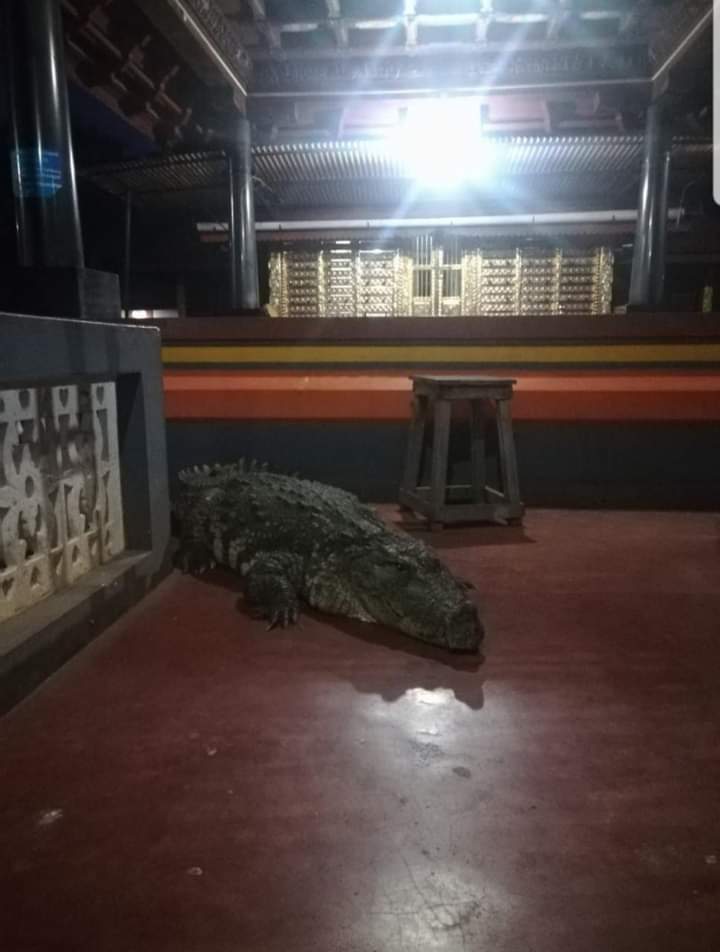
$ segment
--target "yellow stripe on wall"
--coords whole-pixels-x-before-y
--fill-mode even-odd
[[[639,344],[514,346],[510,345],[409,345],[346,345],[312,346],[304,345],[243,345],[165,346],[162,350],[163,361],[168,365],[189,364],[378,364],[401,365],[410,363],[437,364],[466,363],[545,364],[622,363],[693,363],[720,362],[720,344]]]

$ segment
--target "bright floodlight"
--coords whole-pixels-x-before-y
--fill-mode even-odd
[[[421,185],[436,190],[449,190],[469,182],[486,180],[492,171],[492,157],[489,145],[482,137],[476,103],[460,99],[443,99],[414,104],[409,110],[405,121],[388,143],[392,155],[404,165],[407,173]]]

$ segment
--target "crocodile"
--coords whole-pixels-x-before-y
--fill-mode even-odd
[[[417,639],[455,651],[478,652],[484,629],[468,590],[472,585],[454,576],[429,546],[399,529],[389,526],[375,511],[349,492],[319,483],[242,462],[196,467],[178,473],[180,488],[174,508],[180,536],[175,565],[196,575],[217,564],[241,574],[245,598],[258,616],[267,618],[269,628],[297,623],[302,602],[323,612],[389,626]]]

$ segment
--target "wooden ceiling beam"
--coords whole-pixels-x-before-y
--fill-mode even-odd
[[[557,40],[571,23],[578,20],[568,0],[557,0],[552,11],[549,15],[547,21],[547,28],[546,39],[551,42]]]
[[[503,41],[480,41],[476,38],[471,40],[456,40],[433,43],[418,43],[414,50],[417,58],[431,58],[453,53],[468,55],[494,53],[500,56],[508,53],[508,44]],[[512,47],[512,55],[538,53],[561,56],[571,51],[606,53],[608,44],[599,38],[584,38],[580,43],[569,38],[550,44],[543,40],[525,40]],[[320,49],[309,48],[286,51],[286,58],[293,61],[310,61],[337,60],[347,56],[356,59],[368,59],[368,49],[361,47],[351,47],[341,50],[332,47]],[[635,52],[641,45],[629,38],[612,44],[620,56],[624,51]],[[406,46],[398,45],[391,48],[381,59],[387,59],[407,55]],[[254,55],[255,63],[263,63],[273,58],[268,50],[260,49]],[[293,25],[291,29],[282,26],[282,33],[311,32],[313,28],[306,25],[301,27]],[[351,29],[388,29],[387,25],[360,26],[352,25]]]
[[[144,13],[157,30],[175,46],[182,57],[194,67],[204,78],[211,79],[216,83],[220,78],[241,96],[246,96],[252,67],[252,63],[237,27],[224,14],[216,0],[134,0],[134,4]]]
[[[254,24],[258,32],[264,39],[269,49],[275,51],[280,50],[282,45],[280,32],[275,24],[270,21],[267,16],[267,9],[265,0],[248,0],[253,17]]]
[[[348,47],[349,43],[349,38],[348,29],[342,17],[342,13],[340,4],[340,0],[325,0],[328,17],[328,24],[335,38],[336,43],[339,49],[344,49]]]

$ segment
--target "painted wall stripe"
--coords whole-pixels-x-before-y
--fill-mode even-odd
[[[560,345],[517,346],[499,345],[378,345],[372,346],[245,345],[164,346],[162,352],[165,365],[300,364],[316,365],[331,364],[385,364],[401,367],[414,364],[545,364],[654,364],[720,363],[720,343],[689,343],[655,344]]]

